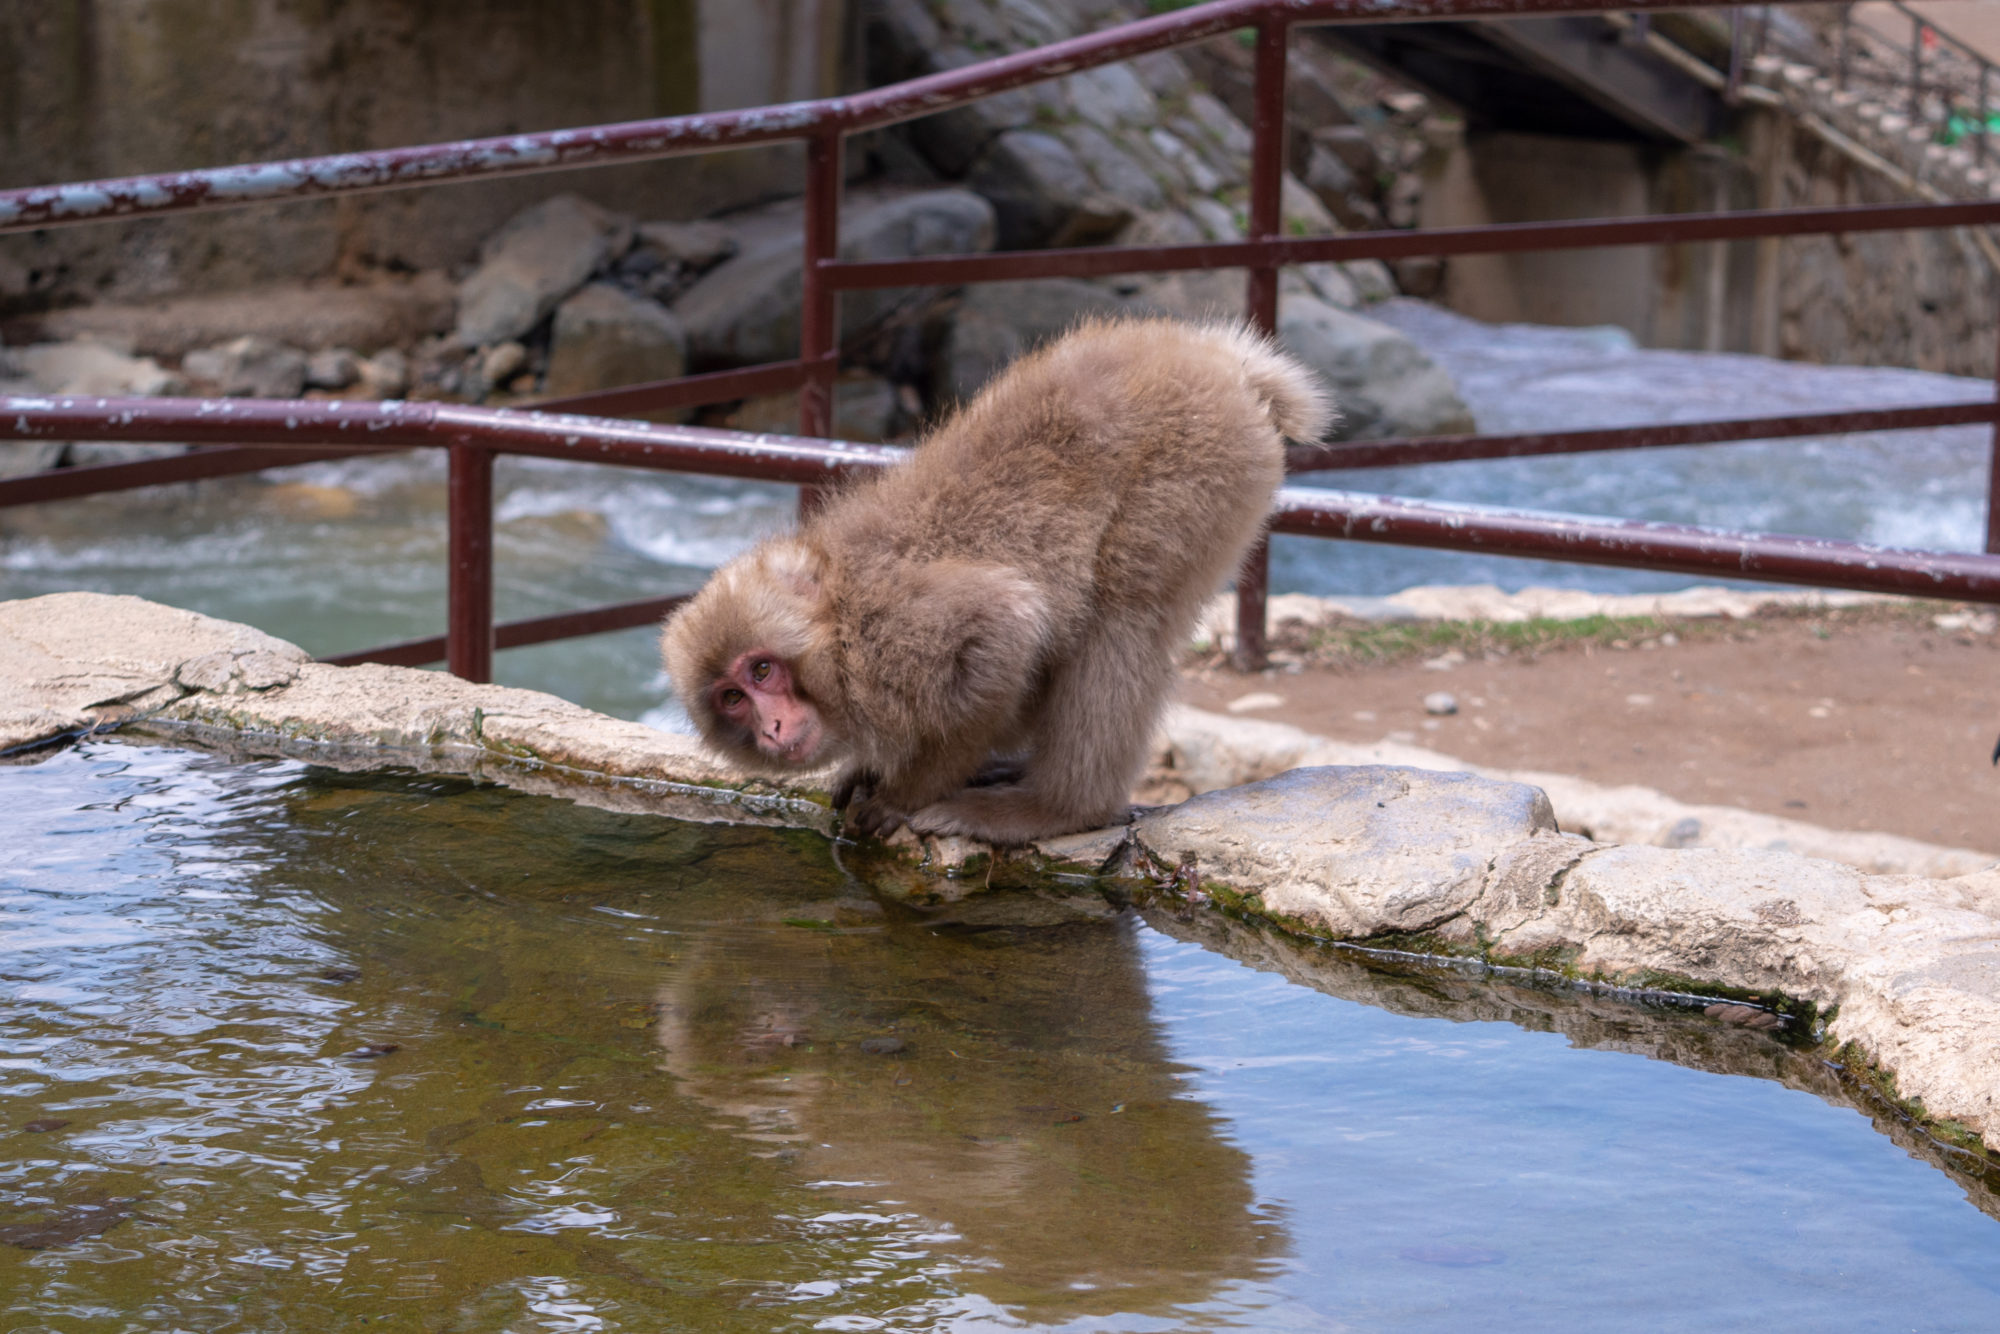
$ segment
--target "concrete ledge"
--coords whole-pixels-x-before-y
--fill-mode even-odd
[[[1307,938],[1340,939],[1535,968],[1568,977],[1723,996],[1742,1003],[1721,1012],[1870,1060],[1910,1110],[1944,1132],[2000,1149],[2000,869],[1949,878],[1881,874],[1783,851],[1603,845],[1560,830],[1546,794],[1535,786],[1469,773],[1371,765],[1297,768],[1140,815],[1130,827],[1076,835],[1007,856],[970,844],[869,846],[858,855],[887,891],[966,900],[999,865],[1034,876],[1077,867],[1149,883],[1162,903],[1215,902]],[[720,769],[685,738],[614,720],[536,692],[471,685],[437,673],[383,667],[333,668],[309,663],[300,650],[247,628],[129,598],[66,594],[0,604],[0,744],[16,748],[113,722],[345,767],[442,768],[617,809],[829,829],[830,817],[817,793],[763,788]]]

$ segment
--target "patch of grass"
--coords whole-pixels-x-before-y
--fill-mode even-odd
[[[1520,653],[1531,656],[1555,649],[1587,645],[1629,647],[1658,637],[1674,628],[1668,620],[1655,617],[1615,617],[1598,615],[1579,619],[1537,618],[1519,622],[1473,621],[1428,621],[1352,622],[1307,631],[1303,648],[1314,658],[1368,665],[1435,656],[1455,650],[1469,658]]]
[[[1456,653],[1468,660],[1539,656],[1562,651],[1620,651],[1715,640],[1753,640],[1766,633],[1790,632],[1828,641],[1844,630],[1886,627],[1911,634],[1942,635],[1931,620],[1941,612],[1982,610],[1968,605],[1913,599],[1831,609],[1823,607],[1769,607],[1744,620],[1721,617],[1595,616],[1573,619],[1537,618],[1518,622],[1423,620],[1375,621],[1342,618],[1320,627],[1280,622],[1272,626],[1270,642],[1274,660],[1330,669],[1394,666]],[[1187,663],[1196,669],[1221,665],[1226,656],[1212,648],[1193,651]],[[1973,642],[1974,635],[1958,631],[1960,642]]]

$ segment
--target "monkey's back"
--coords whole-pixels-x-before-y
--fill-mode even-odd
[[[836,502],[822,517],[868,549],[881,569],[848,571],[856,579],[894,580],[893,567],[904,562],[966,561],[1018,568],[1042,589],[1059,635],[1107,615],[1175,625],[1184,634],[1200,603],[1227,577],[1259,530],[1283,471],[1283,439],[1273,421],[1294,407],[1274,404],[1267,363],[1294,365],[1241,329],[1159,320],[1092,322],[1013,364],[916,449],[911,462]]]

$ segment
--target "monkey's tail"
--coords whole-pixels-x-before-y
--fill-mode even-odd
[[[1240,359],[1249,386],[1265,403],[1273,425],[1283,436],[1306,444],[1320,441],[1339,415],[1332,397],[1318,375],[1281,348],[1274,340],[1241,323],[1215,326],[1214,332],[1227,341]]]

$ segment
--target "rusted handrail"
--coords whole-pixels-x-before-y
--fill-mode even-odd
[[[1215,0],[1026,51],[850,95],[749,109],[288,160],[0,191],[0,233],[174,212],[316,198],[650,160],[879,128],[943,111],[1004,91],[1249,27],[1565,15],[1724,7],[1725,0],[1341,0]]]
[[[865,93],[774,107],[0,192],[0,232],[632,162],[789,140],[808,144],[799,359],[568,398],[545,408],[637,412],[798,388],[802,437],[762,436],[430,404],[258,403],[249,401],[0,399],[0,437],[165,440],[215,445],[179,457],[50,472],[0,482],[0,506],[389,449],[446,446],[450,457],[451,591],[447,658],[455,672],[483,680],[495,647],[628,624],[660,600],[517,622],[497,637],[491,614],[491,456],[515,453],[802,483],[808,505],[819,483],[847,468],[881,466],[897,452],[827,441],[837,351],[837,294],[866,288],[1227,267],[1247,269],[1249,320],[1273,331],[1279,266],[1329,260],[1528,251],[2000,222],[2000,203],[1892,205],[1596,220],[1306,238],[1281,236],[1286,44],[1292,26],[1714,8],[1719,0],[1218,0]],[[1069,250],[848,264],[837,259],[843,136],[946,110],[992,94],[1248,27],[1257,32],[1248,238],[1206,246]],[[1610,521],[1491,515],[1468,529],[1465,510],[1378,500],[1357,529],[1360,502],[1319,499],[1281,509],[1277,529],[1329,535],[1337,511],[1346,537],[1477,549],[1706,572],[1751,559],[1793,581],[1956,593],[1930,576],[1934,568],[1987,559],[1791,539],[1782,553],[1741,546],[1760,539],[1648,526],[1646,544]],[[1363,443],[1293,451],[1294,467],[1325,468],[1795,436],[1811,425],[1833,431],[1992,421],[1996,438],[1989,495],[2000,486],[2000,409],[1987,402],[1596,431]],[[1239,661],[1255,666],[1262,658],[1265,553],[1261,547],[1239,580]],[[436,646],[424,639],[378,651],[402,661]],[[2000,507],[1989,502],[1988,550],[2000,550]],[[1534,525],[1562,523],[1564,542]]]
[[[817,483],[895,464],[906,452],[893,447],[576,416],[438,404],[53,397],[0,399],[0,437],[152,440],[164,433],[215,441],[254,431],[287,442],[263,447],[270,456],[314,456],[331,446],[349,450],[444,449],[451,455],[459,486],[490,484],[490,461],[495,454],[522,454],[753,480]],[[1797,584],[1872,590],[2000,604],[2000,556],[1928,552],[1809,537],[1759,534],[1288,487],[1278,494],[1272,525],[1275,532]],[[534,618],[497,627],[488,642],[500,649],[651,623],[679,602],[672,596]],[[418,639],[326,659],[340,664],[367,661],[420,665],[449,655],[461,667],[465,630],[457,635]],[[11,503],[26,479],[0,480],[0,505]],[[486,460],[485,470],[462,471],[467,454]]]

